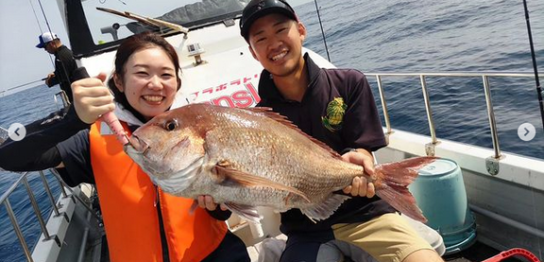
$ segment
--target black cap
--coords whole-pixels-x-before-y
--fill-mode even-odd
[[[282,14],[293,20],[298,21],[298,19],[292,7],[284,0],[251,0],[246,6],[243,11],[242,17],[240,20],[240,26],[241,34],[247,41],[248,39],[249,30],[254,22],[258,19],[266,15],[273,13],[277,13]]]

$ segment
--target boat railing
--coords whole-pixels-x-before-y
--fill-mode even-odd
[[[25,240],[24,236],[9,200],[10,196],[20,184],[23,184],[37,219],[44,237],[44,241],[54,241],[56,245],[60,248],[62,244],[58,237],[50,233],[46,226],[47,221],[43,217],[35,197],[34,192],[30,186],[28,180],[28,175],[36,172],[25,172],[20,174],[20,177],[4,192],[0,198],[0,205],[4,205],[9,218],[13,227],[15,233],[22,247],[26,259],[31,262],[33,261],[31,251]],[[66,214],[59,210],[62,209],[62,205],[57,203],[54,196],[44,171],[37,171],[42,181],[55,217],[62,216],[68,223],[70,219]],[[75,204],[78,201],[88,210],[92,213],[92,208],[87,205],[84,201],[75,194],[68,195],[65,189],[72,191],[68,186],[65,186],[64,182],[56,175],[55,170],[51,169],[51,174],[61,190],[61,194],[63,198],[70,197]]]
[[[417,77],[419,78],[423,95],[431,139],[430,143],[426,145],[426,151],[427,155],[434,155],[434,146],[439,143],[436,133],[427,85],[426,79],[432,77],[438,78],[440,77],[473,78],[481,78],[483,89],[485,96],[487,111],[487,115],[489,123],[494,155],[489,158],[488,161],[498,161],[502,157],[501,153],[496,121],[492,99],[489,78],[500,77],[509,77],[534,78],[534,74],[528,73],[513,73],[493,72],[485,73],[445,72],[425,73],[423,72],[409,73],[369,72],[371,73],[364,73],[368,76],[375,76],[378,88],[386,126],[386,136],[392,134],[391,124],[382,80],[383,77]]]
[[[56,104],[59,99],[62,103],[63,108],[69,107],[71,103],[65,91],[63,90],[61,90],[61,91],[55,94],[54,99]]]

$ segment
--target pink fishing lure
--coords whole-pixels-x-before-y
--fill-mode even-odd
[[[101,118],[116,135],[118,141],[124,145],[128,144],[129,142],[126,131],[123,128],[121,124],[116,116],[112,111],[107,113],[103,114]],[[85,67],[81,67],[74,70],[72,77],[73,81],[75,81],[86,78],[90,77]]]

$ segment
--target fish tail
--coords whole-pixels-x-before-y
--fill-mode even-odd
[[[436,160],[436,157],[415,157],[400,162],[387,164],[378,165],[375,169],[374,175],[377,178],[375,183],[378,190],[377,190],[376,194],[400,212],[414,219],[425,223],[427,220],[417,205],[414,197],[406,187],[416,179],[419,169]]]

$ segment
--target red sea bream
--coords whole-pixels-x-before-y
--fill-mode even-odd
[[[195,198],[200,195],[211,195],[217,203],[222,203],[235,213],[254,221],[259,217],[255,211],[255,206],[268,206],[280,211],[298,207],[310,219],[321,220],[330,216],[349,196],[332,193],[349,186],[355,176],[367,176],[361,166],[344,162],[339,155],[327,146],[303,133],[282,116],[267,109],[258,108],[250,109],[229,108],[203,104],[193,104],[170,111],[157,116],[134,132],[126,149],[129,154],[162,190],[173,195],[189,198]],[[434,157],[419,157],[400,162],[376,166],[374,174],[370,179],[374,183],[377,195],[401,212],[419,221],[426,221],[406,186],[414,180],[420,168],[434,161]]]

